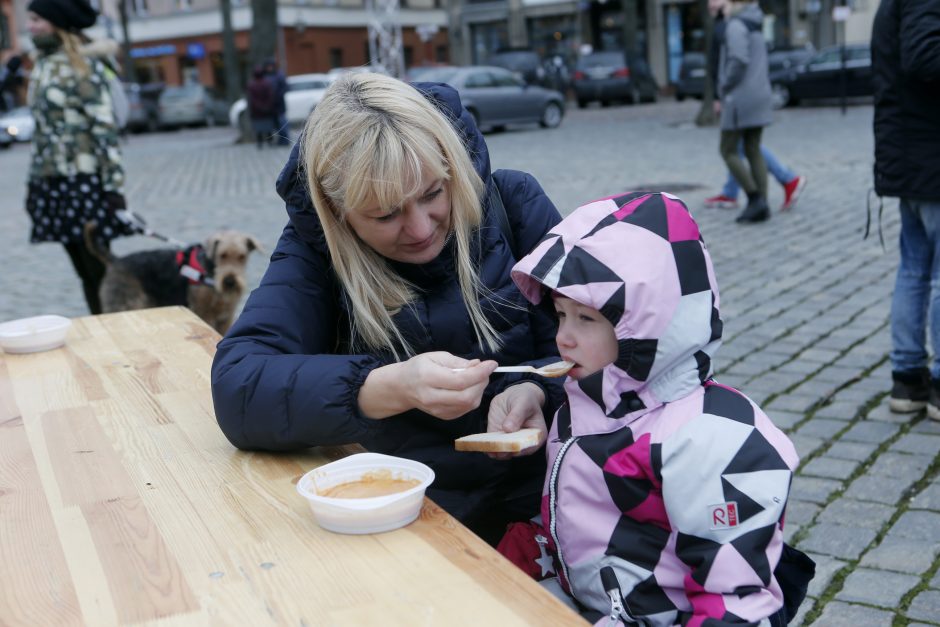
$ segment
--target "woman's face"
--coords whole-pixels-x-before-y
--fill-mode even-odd
[[[556,342],[561,358],[576,364],[569,372],[568,377],[578,380],[598,371],[615,361],[618,354],[618,344],[613,326],[599,311],[568,298],[555,294],[552,299],[558,319],[559,326],[556,335]]]
[[[48,35],[52,34],[54,31],[54,27],[50,22],[31,11],[27,13],[27,28],[31,36],[34,37]]]
[[[435,259],[443,249],[451,224],[451,206],[449,190],[445,182],[425,172],[416,197],[407,198],[400,206],[388,213],[377,207],[367,207],[361,210],[351,210],[345,218],[361,240],[382,256],[395,261],[414,264],[423,264]]]

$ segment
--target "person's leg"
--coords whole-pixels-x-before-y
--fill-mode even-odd
[[[900,259],[893,292],[890,316],[892,347],[889,356],[891,362],[893,384],[888,405],[892,411],[900,413],[914,412],[923,408],[927,404],[929,376],[927,371],[926,330],[930,291],[931,269],[935,262],[935,256],[931,248],[928,233],[917,204],[901,198],[900,209],[901,230],[899,239]]]
[[[721,133],[720,148],[720,153],[730,172],[747,194],[752,194],[758,189],[747,167],[738,155],[738,146],[742,135],[741,131],[731,130],[723,130]]]
[[[927,355],[924,333],[929,335],[932,356],[929,368],[932,382],[927,407],[928,417],[940,421],[940,201],[923,201],[907,199],[901,199],[902,205],[919,218],[919,223],[923,228],[925,246],[920,260],[924,265],[920,277],[924,280],[921,290],[926,291],[926,295],[919,294],[924,300],[924,305],[919,311],[925,321],[919,330],[922,349],[920,357],[926,365]],[[895,309],[892,305],[892,318]],[[904,226],[902,221],[902,236]],[[911,356],[917,356],[915,351]]]
[[[721,195],[729,199],[737,199],[740,192],[740,187],[737,181],[729,169],[727,173],[727,179],[721,191]]]
[[[776,157],[769,149],[762,145],[760,149],[768,171],[780,184],[784,186],[793,180],[797,178],[796,174],[786,166],[779,161]]]
[[[63,245],[81,281],[84,295],[91,314],[101,314],[102,310],[99,293],[100,286],[106,269],[101,261],[90,253],[83,242],[71,242]]]
[[[765,199],[767,198],[767,167],[761,149],[761,139],[763,127],[747,128],[743,132],[743,143],[744,153],[750,167],[750,171],[759,194]]]

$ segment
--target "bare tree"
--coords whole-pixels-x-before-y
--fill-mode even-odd
[[[122,47],[122,58],[124,78],[127,82],[137,82],[136,71],[133,61],[130,55],[131,45],[129,34],[128,0],[119,0],[117,4],[119,12],[123,38]]]
[[[278,28],[277,19],[277,13],[278,9],[277,0],[251,0],[252,14],[252,24],[250,36],[250,46],[249,57],[251,66],[262,64],[265,60],[276,56]]]
[[[223,59],[225,82],[225,91],[226,99],[230,105],[239,98],[240,78],[231,17],[231,0],[221,0],[220,4],[223,26]]]
[[[703,95],[701,107],[695,121],[697,126],[712,126],[718,123],[718,117],[715,112],[714,105],[716,98],[715,88],[716,78],[713,74],[713,64],[711,59],[713,42],[715,36],[714,27],[714,20],[708,9],[708,0],[699,0],[700,15],[702,15],[705,29],[705,76],[703,90]]]
[[[626,65],[632,73],[636,70],[633,62],[635,57],[638,52],[637,39],[637,0],[621,0],[621,5],[623,16],[623,49]],[[633,94],[636,95],[636,89]]]

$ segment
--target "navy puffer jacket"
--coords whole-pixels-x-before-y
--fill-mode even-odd
[[[434,468],[437,477],[429,496],[461,520],[485,504],[487,490],[503,483],[514,464],[493,460],[483,455],[455,452],[454,438],[486,430],[490,399],[523,376],[494,375],[478,410],[448,422],[414,410],[383,420],[369,420],[360,414],[357,403],[358,389],[372,370],[395,360],[390,353],[349,354],[349,310],[334,272],[320,223],[310,201],[296,145],[277,182],[277,191],[286,202],[289,218],[259,287],[252,292],[239,318],[219,345],[212,367],[212,388],[217,420],[227,438],[240,449],[277,451],[358,442],[369,450],[416,459]],[[501,365],[557,361],[553,322],[545,312],[529,306],[510,279],[514,248],[520,255],[530,251],[548,230],[560,221],[559,213],[532,176],[511,170],[492,173],[484,140],[451,87],[419,83],[417,87],[451,119],[463,139],[477,172],[488,185],[497,184],[515,240],[508,243],[488,202],[484,201],[484,221],[474,240],[480,279],[496,297],[480,296],[484,312],[501,335],[504,348],[495,354],[478,344],[462,299],[449,245],[436,260],[421,266],[391,262],[393,267],[421,290],[412,308],[404,308],[393,320],[416,352],[447,351],[465,358],[496,359]],[[549,420],[564,397],[558,380],[540,380],[548,399],[544,412]],[[534,463],[544,467],[544,455],[538,452],[525,462],[529,473]]]

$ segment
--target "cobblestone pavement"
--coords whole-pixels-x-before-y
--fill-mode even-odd
[[[570,111],[558,130],[524,129],[487,135],[494,166],[532,171],[564,213],[591,199],[637,188],[671,190],[688,202],[700,223],[714,259],[721,292],[726,341],[718,355],[718,379],[750,394],[793,439],[802,458],[787,515],[787,539],[814,557],[819,569],[797,624],[863,626],[940,624],[940,424],[923,416],[895,416],[886,409],[890,378],[888,312],[896,262],[898,225],[895,201],[886,202],[883,225],[886,252],[876,236],[862,240],[872,160],[871,106],[852,106],[844,117],[835,106],[782,110],[764,142],[810,182],[796,209],[760,225],[735,225],[733,211],[701,209],[702,199],[718,191],[724,170],[717,153],[718,131],[691,125],[698,104],[665,102],[655,105]],[[273,190],[274,179],[287,155],[286,149],[257,150],[251,145],[233,145],[230,129],[210,129],[131,137],[125,146],[131,207],[147,216],[152,228],[185,241],[196,241],[223,225],[254,233],[271,250],[285,221],[283,209]],[[85,313],[78,285],[64,253],[55,245],[29,246],[26,242],[28,223],[22,204],[28,149],[20,145],[0,155],[0,248],[4,269],[0,276],[0,320],[52,311],[73,316]],[[116,253],[154,247],[158,242],[137,237],[115,242]],[[256,285],[267,262],[260,254],[250,262],[250,284]],[[771,204],[778,207],[783,190],[771,181]]]

